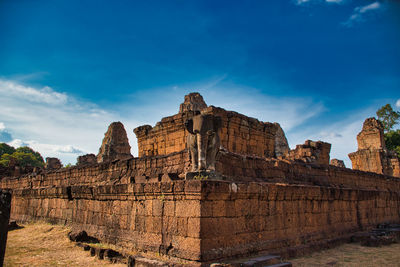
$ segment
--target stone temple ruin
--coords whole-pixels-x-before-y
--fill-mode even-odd
[[[330,162],[330,143],[309,140],[290,151],[284,132],[278,123],[263,122],[238,113],[207,105],[199,93],[190,93],[180,107],[178,114],[164,118],[154,126],[146,125],[134,129],[138,142],[139,157],[132,157],[125,129],[121,123],[112,123],[106,133],[98,155],[91,154],[79,157],[77,165],[69,168],[55,168],[36,171],[27,175],[14,177],[2,177],[0,187],[12,191],[11,219],[23,222],[42,219],[56,223],[68,224],[76,231],[84,230],[90,235],[104,242],[133,250],[146,256],[157,254],[168,258],[171,262],[177,261],[199,266],[262,253],[277,253],[288,256],[293,256],[303,251],[346,239],[355,232],[368,229],[381,222],[395,222],[400,220],[400,178],[398,161],[385,149],[380,125],[376,120],[368,119],[358,137],[359,150],[350,155],[355,170],[345,168],[343,162],[335,159]]]

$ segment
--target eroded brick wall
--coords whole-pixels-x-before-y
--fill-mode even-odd
[[[261,251],[275,252],[285,248],[299,246],[323,240],[339,238],[382,222],[399,221],[400,197],[399,192],[349,189],[303,185],[290,185],[266,183],[243,183],[223,181],[192,181],[100,186],[96,187],[80,186],[14,190],[11,218],[20,221],[43,219],[61,223],[70,223],[75,229],[84,230],[103,241],[136,250],[156,252],[190,260],[205,261],[235,256],[242,256]]]
[[[235,183],[210,181],[203,184],[203,196],[201,204],[201,220],[200,231],[202,255],[202,260],[210,260],[241,255],[243,256],[261,251],[279,252],[286,248],[312,244],[320,241],[340,238],[356,231],[368,228],[382,222],[398,222],[400,218],[400,194],[387,191],[349,189],[296,185],[285,185],[262,183]]]
[[[42,219],[58,223],[68,223],[78,230],[86,230],[90,236],[94,236],[103,241],[140,251],[158,252],[185,259],[194,260],[200,260],[200,204],[201,194],[200,187],[190,182],[179,181],[175,182],[119,185],[111,185],[94,187],[86,186],[57,187],[42,189],[28,189],[14,190],[12,203],[11,218],[20,221],[29,221]]]
[[[133,158],[128,160],[123,160],[111,162],[65,168],[53,171],[46,171],[38,174],[34,173],[19,177],[3,177],[0,181],[0,188],[20,189],[25,188],[36,188],[56,186],[89,185],[120,184],[134,183],[136,178],[144,178],[145,180],[153,182],[160,181],[163,174],[167,173],[184,174],[189,165],[188,154],[185,150],[180,152],[164,156],[154,157]]]
[[[376,173],[360,171],[326,165],[315,165],[289,161],[285,160],[269,159],[245,156],[225,151],[220,151],[216,165],[216,170],[227,179],[234,181],[250,182],[257,181],[313,185],[338,187],[345,188],[391,190],[400,192],[400,179],[394,177],[376,174]]]

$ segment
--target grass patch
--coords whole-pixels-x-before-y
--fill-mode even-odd
[[[311,256],[301,257],[290,260],[294,267],[334,266],[337,267],[378,267],[382,266],[391,267],[400,267],[400,244],[393,244],[389,246],[375,247],[364,247],[358,244],[351,243],[353,244],[345,244],[335,248],[313,253]]]

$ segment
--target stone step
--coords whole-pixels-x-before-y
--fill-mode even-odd
[[[240,266],[252,266],[259,267],[267,265],[276,264],[280,262],[280,256],[274,255],[264,255],[266,256],[262,256],[248,259],[245,261],[240,263]]]
[[[284,263],[280,263],[271,265],[265,265],[262,267],[292,267],[292,264],[289,262],[282,262]]]

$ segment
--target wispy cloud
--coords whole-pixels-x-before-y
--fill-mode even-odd
[[[23,141],[20,139],[13,139],[12,141],[8,143],[10,145],[15,147],[28,146],[37,151],[44,151],[45,153],[46,154],[42,156],[46,156],[59,155],[60,153],[65,154],[83,154],[87,152],[80,149],[71,145],[62,145],[48,144],[44,144],[34,140]],[[77,156],[75,155],[70,155],[73,156]]]
[[[342,24],[346,26],[350,27],[354,26],[356,23],[360,23],[364,21],[369,17],[375,15],[379,11],[383,9],[383,4],[377,1],[370,4],[364,6],[360,6],[355,8],[352,15],[348,18],[349,19]]]
[[[128,102],[141,103],[142,107],[136,107],[133,111],[131,103],[123,109],[125,113],[138,114],[144,114],[147,120],[143,123],[154,124],[163,116],[169,116],[177,113],[179,109],[179,104],[183,102],[185,94],[192,92],[199,92],[203,97],[207,105],[211,105],[238,112],[258,119],[263,121],[278,122],[286,132],[306,122],[310,119],[318,115],[325,110],[323,103],[310,97],[280,97],[270,96],[258,89],[227,82],[221,82],[227,76],[223,74],[223,78],[216,78],[215,81],[207,81],[202,83],[174,86],[167,88],[152,89],[150,93],[143,92],[135,95],[135,99]],[[272,83],[271,87],[280,86]],[[156,102],[157,109],[154,108]]]
[[[47,86],[41,88],[37,88],[22,84],[16,81],[0,79],[0,114],[2,114],[1,120],[0,141],[7,142],[16,146],[28,145],[34,149],[36,149],[45,157],[59,157],[64,163],[75,162],[77,155],[85,153],[97,153],[99,147],[107,127],[111,122],[119,120],[132,126],[139,126],[133,120],[127,119],[111,111],[100,108],[96,104],[86,101],[79,101],[66,93],[58,92]],[[127,128],[128,135],[132,130]],[[7,136],[5,133],[13,133]],[[132,132],[130,138],[134,138]]]
[[[345,2],[347,0],[297,0],[294,2],[298,5],[302,5],[312,3],[321,3],[336,4],[340,4]]]
[[[68,96],[64,93],[60,93],[53,90],[50,87],[46,86],[40,89],[32,88],[34,87],[25,86],[15,82],[11,81],[4,80],[0,80],[0,92],[2,96],[23,99],[30,102],[43,103],[47,104],[56,105],[65,104],[68,100]]]
[[[397,100],[395,106],[396,104],[396,107],[400,108],[400,99]]]

